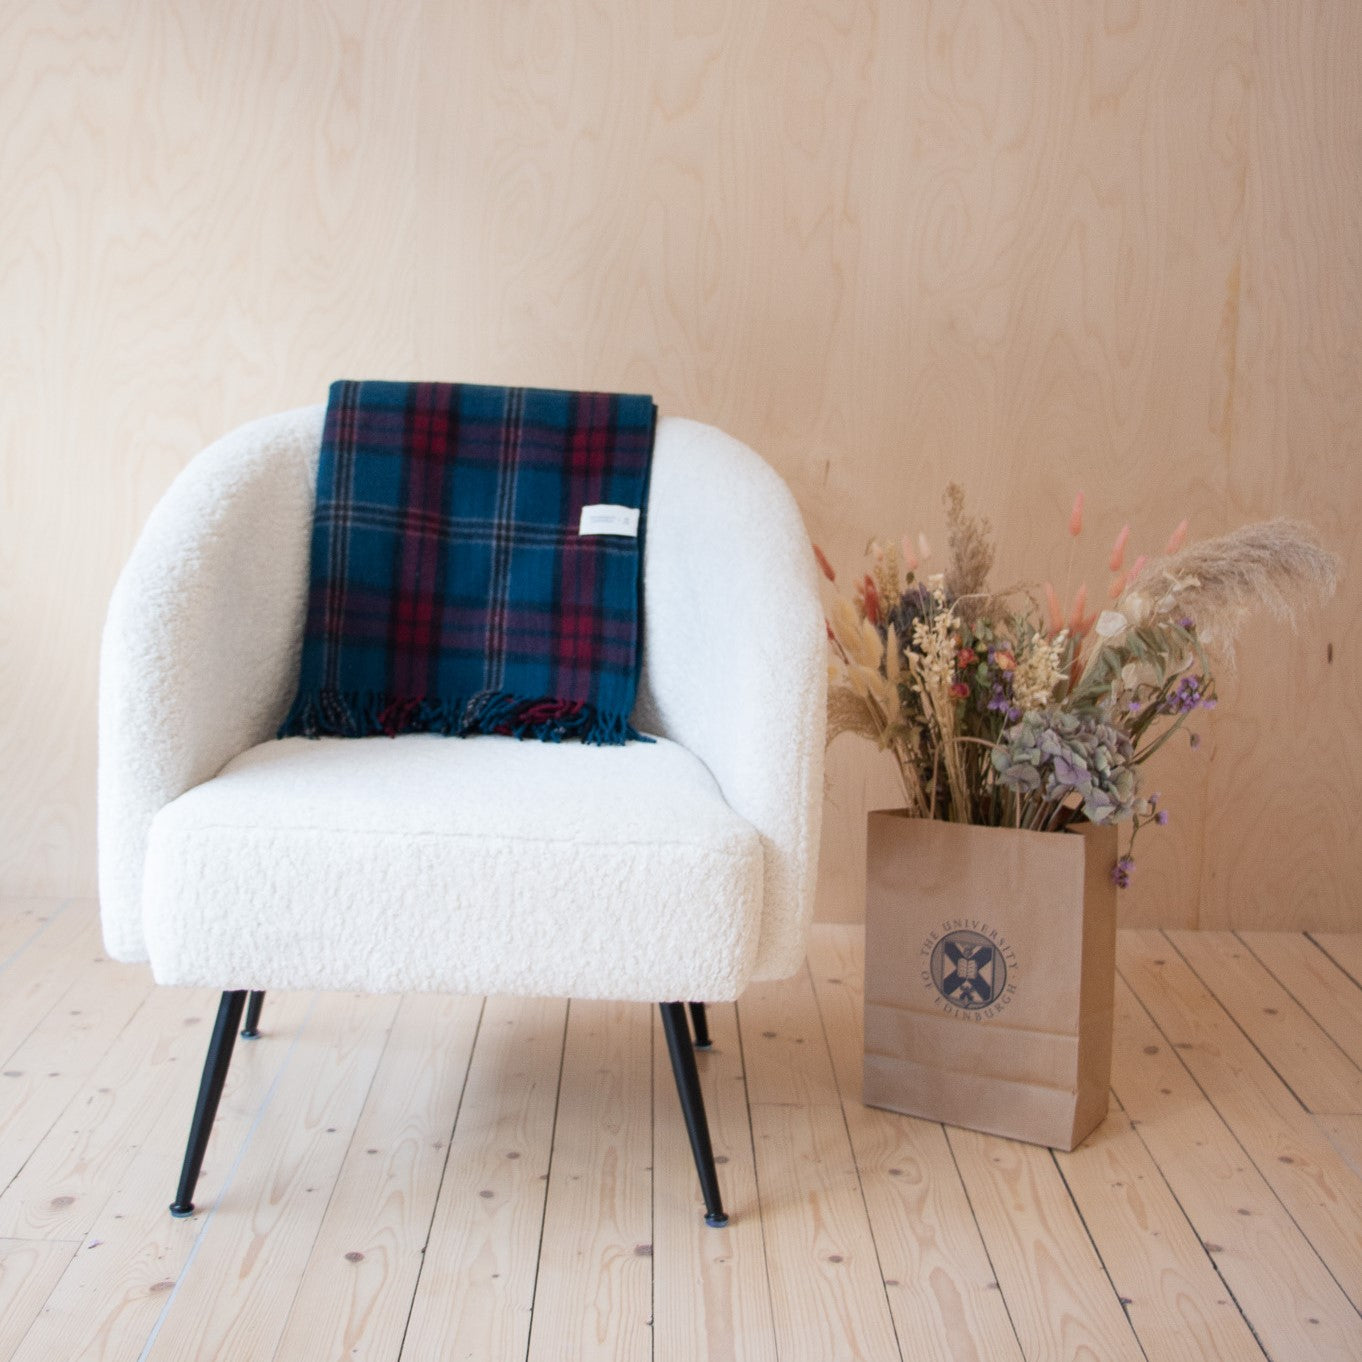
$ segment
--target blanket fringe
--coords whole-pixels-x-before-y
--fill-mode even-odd
[[[298,695],[276,736],[339,737],[395,736],[404,732],[435,732],[450,736],[494,734],[552,742],[573,738],[590,745],[621,745],[628,741],[653,742],[630,725],[627,715],[603,711],[592,705],[544,698],[525,698],[506,692],[488,691],[463,699],[441,701],[397,700],[378,692],[349,692],[324,690]]]

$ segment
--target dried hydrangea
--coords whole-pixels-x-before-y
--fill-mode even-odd
[[[1050,708],[1023,714],[1019,721],[1004,731],[991,758],[999,783],[1045,808],[1054,809],[1073,795],[1081,799],[1083,816],[1093,823],[1113,823],[1131,818],[1137,796],[1132,744],[1127,736],[1094,714],[1077,714]]]

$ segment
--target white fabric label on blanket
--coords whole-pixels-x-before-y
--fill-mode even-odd
[[[583,505],[579,526],[579,536],[610,535],[637,538],[640,509],[620,505],[608,504]]]

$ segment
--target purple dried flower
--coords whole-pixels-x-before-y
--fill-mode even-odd
[[[1169,820],[1169,816],[1167,810],[1160,810],[1155,815],[1155,821],[1158,826],[1166,826]]]
[[[1204,678],[1188,675],[1181,678],[1178,683],[1159,705],[1160,712],[1167,714],[1186,715],[1199,707],[1214,708],[1215,701],[1207,696]]]
[[[1125,888],[1129,886],[1134,867],[1133,857],[1127,854],[1120,857],[1115,863],[1110,873],[1111,878],[1118,888]]]
[[[1077,791],[1085,791],[1091,787],[1092,777],[1086,767],[1074,761],[1069,753],[1061,751],[1052,756],[1051,763],[1055,778],[1061,785]]]

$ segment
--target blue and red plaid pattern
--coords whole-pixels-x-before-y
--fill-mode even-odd
[[[341,381],[330,389],[317,481],[309,602],[298,693],[278,735],[357,736],[406,732],[484,733],[617,744],[638,736],[629,725],[641,660],[642,557],[656,410],[650,397],[471,385]],[[638,537],[578,534],[582,507],[601,504],[640,508]]]

